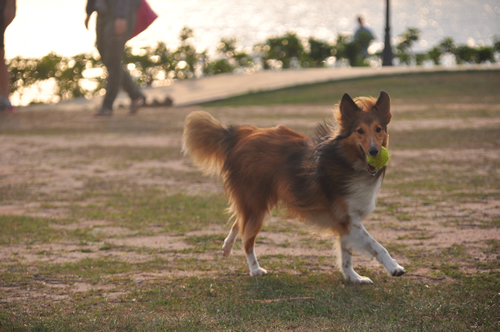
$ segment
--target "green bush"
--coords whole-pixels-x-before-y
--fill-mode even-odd
[[[228,73],[232,72],[235,68],[235,67],[231,65],[228,59],[221,59],[212,62],[207,65],[205,69],[206,73],[213,75],[218,74],[224,73]]]
[[[489,62],[493,63],[496,62],[495,57],[495,52],[500,45],[497,46],[495,43],[493,47],[487,47],[483,46],[479,47],[472,47],[465,45],[456,46],[452,38],[448,37],[442,40],[438,46],[430,50],[427,55],[436,65],[440,65],[440,59],[443,54],[451,54],[455,56],[455,60],[457,64],[472,63],[484,63]]]
[[[475,51],[477,52],[476,63],[484,63],[490,61],[488,62],[494,63],[495,61],[494,55],[495,51],[493,47],[486,47],[482,46],[484,47],[480,47]]]
[[[442,50],[438,47],[433,47],[428,53],[428,59],[429,59],[433,61],[435,65],[439,65],[440,64],[440,60],[443,53]]]
[[[326,59],[335,54],[334,47],[325,42],[316,39],[311,36],[308,40],[310,50],[308,55],[303,62],[307,64],[308,67],[323,67]]]
[[[235,38],[224,38],[218,43],[216,59],[210,60],[206,51],[200,53],[192,43],[194,34],[192,29],[185,27],[180,32],[180,47],[171,51],[164,42],[159,42],[153,47],[145,47],[134,53],[129,46],[125,51],[124,62],[132,71],[133,76],[142,87],[152,86],[154,82],[172,79],[186,79],[198,77],[204,74],[212,75],[232,72],[236,69],[245,69],[254,68],[256,64],[255,58],[261,58],[265,70],[274,66],[283,68],[302,67],[323,67],[330,56],[335,56],[339,62],[345,58],[351,66],[367,66],[365,50],[372,37],[360,35],[355,39],[350,36],[339,34],[334,45],[311,37],[306,41],[292,32],[288,32],[281,36],[269,38],[262,44],[254,45],[254,54],[238,51],[237,42]],[[88,54],[80,54],[69,58],[61,57],[53,52],[39,59],[15,57],[8,61],[11,75],[10,89],[12,93],[17,92],[22,96],[28,88],[48,80],[55,80],[54,101],[66,100],[82,96],[90,97],[99,93],[106,85],[106,70],[98,57]],[[411,48],[421,35],[417,28],[408,28],[406,32],[399,36],[400,41],[393,51],[400,63],[409,65],[413,63],[420,65],[427,60],[432,60],[436,65],[440,64],[443,54],[454,54],[457,64],[495,62],[495,52],[500,52],[500,39],[496,36],[493,47],[471,47],[464,45],[456,46],[452,38],[445,38],[435,47],[425,54],[413,54]],[[94,85],[82,85],[84,79],[91,81]],[[373,56],[381,58],[381,52]]]
[[[264,45],[260,45],[260,49],[262,50],[262,58],[265,70],[270,68],[271,60],[276,60],[281,62],[283,68],[290,68],[295,60],[299,65],[299,61],[304,54],[304,47],[298,37],[294,32],[288,32],[283,36],[275,37],[267,39]]]
[[[237,51],[236,39],[232,38],[222,38],[218,45],[217,50],[217,54],[220,58],[206,64],[204,68],[204,73],[211,75],[216,74],[232,72],[235,69],[239,67],[248,68],[252,67],[254,64],[253,60],[250,55],[244,52]]]
[[[395,57],[399,59],[400,63],[410,65],[414,59],[416,62],[415,56],[411,54],[411,49],[413,45],[420,37],[420,30],[416,28],[408,28],[407,31],[399,36],[400,42],[396,47],[396,51],[394,53]]]

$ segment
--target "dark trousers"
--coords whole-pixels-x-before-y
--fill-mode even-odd
[[[112,15],[98,14],[96,25],[96,45],[101,57],[101,60],[107,69],[108,73],[105,97],[103,103],[103,108],[111,109],[121,86],[126,91],[131,99],[134,100],[142,96],[141,91],[134,81],[127,69],[123,66],[122,62],[124,55],[124,51],[125,45],[135,26],[136,22],[135,12],[133,12],[127,20],[128,31],[120,35],[115,35],[115,19]]]

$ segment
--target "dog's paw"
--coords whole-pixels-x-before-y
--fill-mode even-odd
[[[250,271],[250,275],[253,277],[263,276],[267,274],[267,270],[264,269],[260,267],[258,269],[252,270]]]
[[[232,245],[230,248],[228,245],[227,247],[225,243],[222,248],[223,250],[223,255],[224,257],[228,257],[231,255],[232,249]]]
[[[348,281],[355,284],[373,284],[372,280],[366,277],[361,276],[357,273],[351,268],[352,269],[347,269],[343,270],[344,276],[346,279]]]
[[[404,275],[406,271],[405,270],[402,266],[398,265],[390,274],[393,276],[394,276],[398,277]]]
[[[352,279],[354,278],[349,279],[350,282],[357,284],[373,284],[373,282],[370,278],[361,276],[356,277],[358,278]]]
[[[234,242],[232,242],[226,239],[222,247],[223,251],[223,256],[225,257],[229,257],[231,254]]]

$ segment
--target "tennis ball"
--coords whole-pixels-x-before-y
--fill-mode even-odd
[[[367,155],[366,159],[369,165],[378,169],[382,168],[388,164],[389,156],[388,150],[384,147],[382,145],[380,153],[376,156],[375,157]]]

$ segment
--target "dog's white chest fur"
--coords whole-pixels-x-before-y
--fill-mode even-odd
[[[375,208],[377,194],[382,182],[382,176],[375,178],[366,173],[362,173],[353,179],[349,186],[349,192],[347,199],[348,210],[350,215],[357,214],[362,219],[371,213]]]

